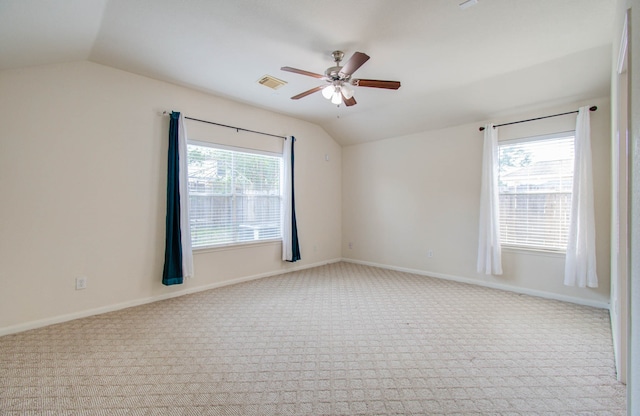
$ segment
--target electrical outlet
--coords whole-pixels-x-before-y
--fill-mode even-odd
[[[87,278],[85,277],[80,277],[76,278],[76,290],[80,290],[88,288],[87,287]]]
[[[428,258],[433,258],[434,254],[432,249],[429,249],[427,254]]]
[[[349,242],[348,244],[348,248],[351,249],[353,249],[353,245],[352,242]]]

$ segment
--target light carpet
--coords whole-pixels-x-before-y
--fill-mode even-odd
[[[608,311],[361,265],[338,263],[212,290],[21,333],[0,337],[0,414],[141,415],[377,415],[405,414],[438,415],[624,415],[626,387],[616,381]]]

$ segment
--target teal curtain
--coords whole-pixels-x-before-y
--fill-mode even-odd
[[[301,259],[297,228],[295,205],[294,167],[294,151],[295,139],[292,135],[291,140],[291,155],[290,153],[291,161],[291,222],[291,243],[292,255],[291,259],[286,260],[292,262],[297,261]]]
[[[182,252],[180,218],[179,161],[179,128],[180,112],[172,112],[170,116],[168,160],[167,193],[166,222],[165,251],[165,258],[162,284],[167,285],[183,284]]]

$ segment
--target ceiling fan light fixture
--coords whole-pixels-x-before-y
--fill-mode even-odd
[[[327,99],[331,99],[334,94],[335,90],[335,86],[333,85],[329,85],[322,89],[322,95]]]
[[[331,99],[331,102],[336,105],[340,105],[342,102],[342,96],[338,88],[337,87]]]
[[[345,82],[341,86],[341,88],[342,96],[343,94],[346,99],[349,99],[353,97],[354,91],[350,84],[349,84]]]

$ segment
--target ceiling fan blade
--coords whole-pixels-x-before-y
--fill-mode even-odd
[[[339,73],[342,76],[350,76],[366,62],[370,57],[363,53],[359,52],[355,52],[349,60],[345,64],[342,68]]]
[[[307,96],[323,89],[325,87],[323,86],[319,86],[312,89],[311,89],[299,94],[292,97],[291,98],[292,100],[296,100]]]
[[[348,106],[352,106],[356,104],[357,104],[356,99],[352,97],[348,99],[342,93],[342,98],[345,105]]]
[[[307,71],[294,68],[290,67],[281,67],[281,70],[285,71],[299,74],[309,76],[316,78],[324,78],[324,75],[319,74]]]
[[[372,80],[370,79],[357,79],[352,81],[354,85],[361,87],[368,87],[388,89],[392,89],[396,90],[400,88],[401,84],[399,81]]]

